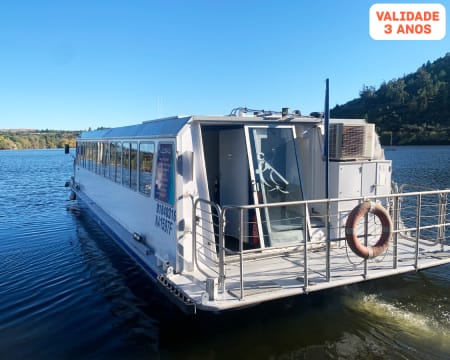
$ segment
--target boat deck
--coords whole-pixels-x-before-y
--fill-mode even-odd
[[[169,279],[181,288],[183,292],[202,308],[210,310],[221,310],[250,305],[273,299],[296,295],[388,276],[419,270],[444,264],[450,262],[450,245],[433,244],[428,241],[419,240],[416,257],[416,242],[406,239],[402,239],[398,241],[396,258],[392,246],[384,255],[368,260],[364,260],[353,254],[344,241],[330,247],[329,258],[329,272],[327,268],[327,253],[325,245],[307,251],[307,267],[305,267],[305,253],[301,250],[270,256],[245,259],[241,278],[241,265],[239,261],[229,263],[225,265],[225,271],[226,277],[223,292],[219,290],[214,299],[210,301],[205,290],[207,276],[199,274],[176,274]],[[241,289],[241,280],[243,285]]]

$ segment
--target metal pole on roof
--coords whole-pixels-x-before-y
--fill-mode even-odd
[[[325,100],[324,119],[324,154],[323,154],[325,161],[325,182],[326,186],[325,193],[325,197],[329,199],[329,121],[330,117],[329,100],[329,80],[327,77],[326,82]]]

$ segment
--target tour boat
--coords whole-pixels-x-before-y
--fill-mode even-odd
[[[385,157],[373,124],[361,119],[331,119],[318,112],[305,117],[298,111],[273,111],[236,108],[227,116],[179,116],[148,121],[137,125],[83,132],[77,139],[74,174],[70,181],[71,195],[145,271],[168,297],[186,312],[209,311],[217,312],[243,308],[272,300],[307,294],[316,291],[450,263],[449,214],[449,190],[438,190],[404,185],[399,187],[391,182],[392,164]]]

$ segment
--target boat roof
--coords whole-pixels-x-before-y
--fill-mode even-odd
[[[145,121],[140,124],[83,132],[77,138],[83,140],[106,139],[136,138],[159,137],[175,137],[188,122],[199,122],[203,124],[218,125],[238,125],[261,124],[308,124],[318,124],[322,123],[323,119],[319,117],[305,116],[293,116],[281,117],[277,112],[269,116],[238,116],[234,115],[218,116],[193,115],[191,116],[177,116],[153,120]],[[331,122],[366,122],[362,119],[330,119]]]
[[[104,139],[125,138],[134,138],[158,136],[176,136],[183,126],[188,122],[191,117],[180,117],[176,117],[166,118],[143,122],[142,124],[106,129],[102,129],[91,131],[81,133],[78,138],[82,140],[98,139],[100,138]]]

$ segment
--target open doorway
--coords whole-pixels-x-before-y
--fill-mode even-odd
[[[209,194],[209,200],[214,202],[221,207],[248,205],[253,203],[250,187],[250,173],[244,129],[243,125],[234,126],[202,125],[202,136]],[[225,239],[227,247],[238,249],[238,242],[241,235],[240,215],[238,210],[228,210],[226,214],[227,219],[225,227]],[[256,218],[254,210],[244,210],[243,215],[244,226],[242,234],[245,248],[253,248],[259,246],[259,239],[251,234],[256,231]],[[215,229],[218,229],[218,218],[213,215]]]
[[[292,245],[304,241],[305,218],[304,209],[300,206],[285,206],[267,207],[263,205],[303,200],[303,194],[300,178],[299,163],[295,141],[295,129],[291,126],[202,125],[203,146],[209,195],[209,200],[221,206],[262,205],[260,209],[243,210],[242,215],[244,225],[241,229],[240,211],[231,209],[226,211],[225,238],[226,246],[238,249],[240,236],[243,236],[244,248],[259,248]],[[218,217],[213,215],[216,242],[218,242]]]

